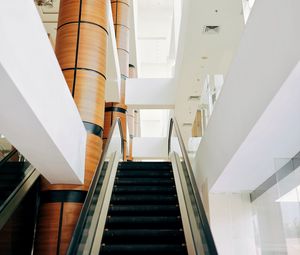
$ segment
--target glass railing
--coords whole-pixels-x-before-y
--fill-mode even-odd
[[[67,254],[71,255],[80,254],[94,254],[93,250],[95,246],[95,240],[97,232],[96,230],[100,221],[99,220],[105,200],[105,196],[111,176],[112,167],[123,158],[123,154],[124,150],[123,145],[122,127],[119,117],[113,123],[104,149],[96,171],[79,217]]]
[[[192,249],[191,245],[194,246],[192,251],[198,255],[206,254],[211,255],[218,254],[216,248],[201,198],[197,187],[194,175],[187,152],[184,145],[180,132],[178,124],[175,118],[172,118],[170,122],[168,145],[168,151],[171,158],[174,171],[175,181],[177,174],[180,181],[179,185],[176,182],[176,186],[179,186],[183,194],[182,200],[184,201],[187,214],[188,226],[191,233],[191,239],[189,243],[186,237],[188,249]],[[180,204],[180,197],[179,202]]]
[[[251,193],[252,208],[255,233],[255,240],[258,254],[286,254],[293,255],[300,254],[300,152],[294,158],[278,158],[274,160],[274,169],[270,169],[270,176]]]

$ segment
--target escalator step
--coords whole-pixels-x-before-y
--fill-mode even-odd
[[[163,185],[161,186],[170,185],[174,185],[174,180],[170,178],[171,179],[161,178],[116,178],[115,183],[115,185]]]
[[[166,244],[159,244],[161,245],[153,244],[137,244],[133,245],[127,244],[129,245],[123,244],[125,245],[102,245],[101,250],[100,249],[101,254],[125,255],[131,255],[131,254],[135,255],[137,254],[142,255],[154,255],[152,254],[159,255],[187,255],[187,251],[185,246],[184,245]]]
[[[141,243],[145,244],[148,243],[156,244],[165,243],[171,244],[172,243],[184,243],[184,238],[183,231],[178,229],[179,230],[169,229],[111,229],[105,229],[103,237],[102,242],[106,244],[120,244]]]
[[[108,217],[106,221],[106,228],[112,229],[113,228],[127,228],[131,229],[140,228],[158,228],[162,229],[171,228],[175,228],[179,229],[182,225],[181,218],[176,216],[158,216],[154,217],[152,216],[138,216],[134,217],[130,216],[131,217],[123,216],[114,216],[112,217]]]
[[[131,185],[133,186],[115,186],[113,190],[113,193],[122,193],[120,194],[131,193],[139,194],[144,193],[142,194],[149,193],[153,193],[168,194],[172,194],[176,193],[176,189],[175,186],[135,186]]]
[[[167,215],[169,216],[173,215],[180,215],[179,207],[176,205],[114,205],[116,206],[110,205],[108,215],[132,215],[130,216],[139,215],[144,215],[149,216],[154,215],[158,215],[162,216]]]
[[[142,163],[136,162],[123,162],[125,163],[120,163],[118,167],[119,170],[134,170],[147,171],[152,170],[156,171],[167,170],[171,170],[172,168],[171,163],[167,162],[140,162]]]
[[[138,195],[140,194],[134,195],[124,195],[121,194],[117,195],[112,195],[111,200],[111,204],[117,205],[118,204],[177,204],[178,200],[176,195],[166,195],[164,196],[144,194]]]
[[[170,171],[145,171],[127,170],[118,170],[116,176],[120,178],[120,177],[139,178],[146,178],[150,177],[155,178],[153,177],[162,178],[168,178],[173,177],[173,173]]]

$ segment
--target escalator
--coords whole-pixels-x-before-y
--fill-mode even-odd
[[[27,162],[6,162],[0,169],[0,206],[3,204],[22,180],[24,177],[26,170],[29,166]]]
[[[12,255],[19,254],[29,255],[32,253],[36,220],[38,210],[39,190],[39,174],[30,164],[21,157],[15,149],[14,149],[0,161],[0,241],[0,254]]]
[[[113,125],[97,170],[88,193],[76,227],[67,254],[116,255],[138,254],[149,255],[218,255],[217,251],[191,167],[180,133],[178,125],[175,119],[171,119],[168,146],[170,160],[165,162],[123,162],[122,134],[120,120],[116,119]]]
[[[155,255],[187,254],[186,246],[180,214],[179,206],[171,164],[168,162],[161,163],[149,162],[124,162],[119,164],[114,185],[102,240],[100,254],[110,254],[114,255],[123,254],[157,254]]]

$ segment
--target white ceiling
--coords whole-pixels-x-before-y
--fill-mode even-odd
[[[200,0],[196,1],[183,1],[182,28],[179,41],[179,46],[175,74],[177,85],[176,115],[181,125],[184,123],[192,123],[194,119],[196,110],[199,106],[197,102],[191,102],[188,100],[189,96],[200,96],[202,92],[204,81],[207,74],[222,74],[226,75],[239,42],[244,26],[244,21],[242,11],[242,4],[240,0],[221,1],[221,0]],[[208,25],[211,26],[221,26],[218,34],[207,34],[203,33],[203,27]],[[182,129],[186,140],[191,134],[191,128]]]
[[[171,68],[169,59],[172,25],[173,20],[174,4],[174,0],[137,0],[137,41],[140,64],[140,78],[163,78],[171,76]]]

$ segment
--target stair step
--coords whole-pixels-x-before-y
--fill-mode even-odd
[[[142,194],[140,193],[147,194],[151,193],[168,194],[172,194],[176,193],[176,189],[174,184],[174,186],[135,186],[131,185],[133,186],[115,186],[113,190],[114,195],[115,194],[121,193],[122,194],[127,193]]]
[[[176,195],[166,195],[164,196],[144,194],[138,195],[140,194],[134,195],[124,195],[118,194],[120,195],[112,195],[111,199],[111,203],[115,205],[120,204],[137,204],[135,203],[142,204],[177,204],[178,200]]]
[[[159,178],[168,178],[173,177],[173,175],[172,171],[146,171],[128,170],[118,170],[116,176],[120,178],[120,177],[131,178],[152,178],[156,177]]]
[[[170,178],[171,179],[161,178],[116,178],[115,183],[115,185],[164,185],[162,186],[169,185],[174,185],[174,180]]]
[[[185,246],[180,244],[174,245],[176,244],[129,244],[117,245],[113,244],[115,245],[102,245],[101,250],[100,249],[101,254],[125,255],[137,254],[142,255],[140,254],[147,255],[154,255],[152,254],[159,255],[187,255],[187,250]]]
[[[124,163],[120,163],[118,167],[119,170],[123,169],[132,170],[154,170],[159,170],[157,171],[164,170],[171,170],[172,168],[171,163],[169,162],[122,162]]]
[[[106,244],[117,244],[144,243],[142,244],[151,243],[157,243],[155,244],[166,243],[170,244],[173,243],[184,243],[184,236],[182,228],[177,230],[171,229],[105,229],[102,242]]]
[[[140,228],[158,228],[162,229],[171,228],[176,228],[178,229],[182,227],[181,217],[177,216],[134,216],[136,217],[130,216],[111,216],[113,217],[108,217],[106,221],[106,228],[112,229],[113,228],[126,228],[126,227],[131,229]]]
[[[116,205],[114,206],[110,205],[108,215],[132,215],[130,216],[139,215],[144,215],[149,216],[154,215],[158,215],[162,216],[166,215],[171,216],[171,215],[176,216],[180,215],[179,207],[176,205]]]

